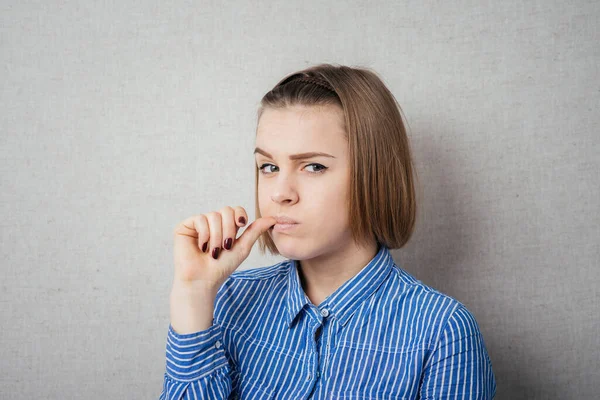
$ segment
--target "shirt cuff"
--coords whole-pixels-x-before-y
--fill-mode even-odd
[[[170,323],[167,336],[166,355],[166,373],[175,380],[188,382],[199,379],[212,373],[225,366],[228,366],[228,361],[226,357],[222,342],[223,334],[222,328],[219,324],[214,323],[211,327],[205,330],[193,333],[185,334],[176,333]]]

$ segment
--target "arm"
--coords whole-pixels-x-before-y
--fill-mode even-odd
[[[214,321],[213,316],[216,299],[222,292],[211,290],[193,288],[180,284],[174,284],[170,297],[171,319],[167,335],[166,354],[166,371],[164,375],[163,389],[158,399],[162,400],[207,398],[214,399],[227,399],[232,390],[231,373],[233,369],[233,365],[226,356],[223,344],[223,333],[221,325]]]
[[[463,305],[459,305],[451,315],[442,330],[424,369],[420,390],[420,400],[446,399],[490,400],[495,396],[496,384],[491,364],[484,341],[475,318]]]
[[[213,399],[227,399],[231,391],[231,380],[230,375],[232,368],[225,354],[222,342],[222,329],[218,324],[214,324],[208,329],[194,333],[186,334],[177,334],[169,324],[166,351],[166,370],[164,377],[163,389],[158,399],[162,400],[208,398]]]
[[[169,328],[166,352],[167,357],[163,388],[160,399],[224,399],[232,395],[232,380],[231,372],[236,372],[233,361],[225,357],[223,327],[214,316],[219,314],[219,305],[224,289],[232,274],[248,256],[257,239],[278,221],[273,217],[259,218],[247,226],[246,230],[231,244],[230,239],[236,238],[237,230],[245,225],[248,216],[242,207],[225,207],[219,211],[190,217],[178,224],[174,231],[174,277],[170,300],[171,323]],[[230,245],[227,251],[220,253],[218,249],[222,246],[222,239],[227,238]],[[210,241],[212,252],[207,252]]]

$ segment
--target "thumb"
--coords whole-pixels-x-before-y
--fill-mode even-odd
[[[271,216],[262,217],[252,222],[246,229],[242,234],[236,241],[239,249],[242,254],[243,258],[248,256],[254,244],[263,233],[277,223],[276,218]]]

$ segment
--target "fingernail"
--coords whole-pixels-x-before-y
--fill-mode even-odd
[[[205,242],[202,248],[202,252],[206,252],[207,251],[208,243],[209,242]]]
[[[212,252],[212,257],[215,259],[217,259],[219,254],[220,248],[216,247],[218,248],[214,248]]]
[[[227,250],[231,249],[232,245],[232,238],[228,238],[225,242],[224,246]]]
[[[246,221],[245,217],[241,216],[242,217],[239,217],[238,221],[240,222],[238,223],[245,224],[246,222]]]

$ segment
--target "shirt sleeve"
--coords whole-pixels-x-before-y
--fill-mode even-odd
[[[443,399],[488,400],[494,398],[496,391],[496,384],[491,362],[481,333],[474,317],[463,305],[459,305],[449,318],[441,332],[431,355],[424,368],[419,399],[424,400]]]
[[[166,371],[164,375],[163,388],[158,400],[217,399],[227,399],[231,392],[231,366],[225,354],[222,341],[222,327],[214,322],[211,327],[205,330],[188,334],[178,334],[169,323],[166,348]]]

